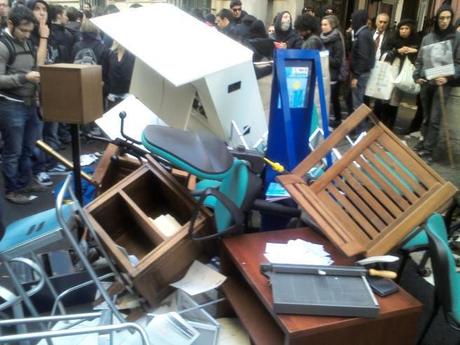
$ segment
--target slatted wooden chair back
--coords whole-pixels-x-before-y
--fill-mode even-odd
[[[368,107],[363,105],[358,109],[332,133],[328,139],[302,161],[290,174],[279,176],[278,179],[294,199],[317,224],[333,243],[349,256],[360,254],[368,256],[385,254],[393,248],[411,231],[426,220],[434,211],[438,211],[448,206],[457,190],[454,185],[444,180],[379,121]],[[366,119],[372,126],[361,140],[352,146],[327,169],[324,164],[326,155],[343,143],[345,136]],[[324,172],[313,182],[307,180],[310,171],[323,165]]]

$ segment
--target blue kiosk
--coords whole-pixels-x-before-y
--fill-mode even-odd
[[[274,54],[274,65],[268,135],[266,157],[272,161],[280,163],[289,171],[296,167],[310,152],[309,139],[311,134],[318,124],[317,113],[314,104],[315,88],[318,84],[318,89],[322,128],[324,137],[329,136],[328,119],[328,112],[324,89],[323,75],[321,67],[320,51],[304,49],[294,50],[277,49]],[[262,229],[267,230],[281,228],[287,223],[285,218],[264,215],[262,219]],[[265,189],[273,182],[277,173],[267,166],[265,173]],[[331,166],[331,160],[329,156],[327,164]]]
[[[291,170],[311,152],[308,143],[310,135],[314,129],[311,125],[318,122],[314,117],[316,113],[314,105],[315,86],[317,82],[319,96],[321,120],[324,137],[329,136],[328,121],[328,113],[319,51],[305,49],[293,50],[277,49],[274,55],[274,66],[269,123],[269,129],[266,155],[270,160],[281,163],[287,170]],[[265,178],[265,187],[274,180],[276,173],[268,167]]]

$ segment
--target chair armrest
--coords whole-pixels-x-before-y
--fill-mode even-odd
[[[244,220],[244,214],[235,204],[232,200],[218,190],[214,188],[206,188],[203,192],[194,209],[193,208],[190,224],[188,231],[190,238],[197,241],[214,239],[219,238],[231,233],[239,231],[242,228]],[[199,236],[194,236],[194,224],[201,210],[201,208],[205,200],[208,196],[213,196],[217,198],[224,206],[229,212],[231,216],[235,224],[223,230],[211,235]]]

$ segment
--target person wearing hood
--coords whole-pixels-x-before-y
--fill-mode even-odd
[[[302,37],[303,41],[301,47],[303,49],[324,50],[324,46],[319,36],[320,32],[320,20],[317,18],[308,14],[304,14],[296,18],[294,26],[298,34]]]
[[[268,36],[264,23],[260,20],[256,20],[256,21],[252,23],[250,27],[246,38],[241,41],[245,45],[253,51],[253,62],[259,62],[264,60],[271,60],[273,55],[273,39]],[[254,67],[257,79],[261,78],[272,73],[272,67],[270,64],[265,66],[258,66],[254,65]]]
[[[293,28],[292,21],[292,17],[289,11],[285,11],[280,13],[275,17],[275,23],[274,44],[276,48],[289,49],[300,49],[303,42],[301,37]]]
[[[241,41],[248,38],[251,25],[258,20],[257,19],[257,18],[251,15],[247,15],[242,19],[241,24],[236,25],[234,28],[234,33],[238,40]]]
[[[414,20],[408,19],[403,19],[397,25],[396,30],[385,45],[386,50],[382,51],[385,61],[397,67],[400,73],[406,59],[409,59],[412,64],[415,62],[419,46],[419,41]],[[393,129],[396,118],[399,105],[404,94],[404,92],[397,88],[394,88],[390,99],[388,102],[382,100],[381,105],[380,112],[374,111],[379,118],[389,129]]]
[[[370,72],[375,63],[375,45],[372,33],[367,24],[368,16],[366,10],[357,10],[352,14],[351,21],[352,19],[353,38],[350,63],[352,98],[353,109],[355,110],[363,103],[365,90],[370,76]]]
[[[331,90],[331,101],[333,108],[335,121],[334,119],[332,126],[334,128],[341,124],[341,107],[339,98],[339,94],[341,82],[347,78],[343,71],[346,63],[345,54],[345,44],[344,39],[339,29],[339,22],[337,17],[333,15],[329,15],[322,18],[321,25],[322,32],[320,36],[322,42],[329,53],[329,66]]]
[[[421,85],[421,91],[420,95],[422,103],[424,119],[422,126],[422,131],[423,139],[415,148],[419,155],[429,161],[433,161],[435,150],[439,140],[439,131],[442,117],[440,101],[439,88],[443,87],[445,100],[443,101],[447,104],[452,86],[460,86],[460,32],[456,31],[453,25],[454,13],[450,6],[443,5],[438,10],[435,18],[434,31],[424,37],[415,64],[415,70],[413,76],[415,82]],[[452,48],[452,57],[455,73],[451,76],[442,76],[428,81],[425,73],[426,69],[432,66],[429,54],[424,51],[426,46],[445,41],[450,41]]]

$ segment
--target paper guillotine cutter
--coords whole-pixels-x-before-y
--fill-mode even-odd
[[[379,305],[366,279],[367,270],[361,267],[345,266],[328,266],[281,264],[261,264],[261,272],[270,279],[273,295],[273,308],[275,313],[286,314],[300,314],[359,317],[377,317],[379,312]]]

